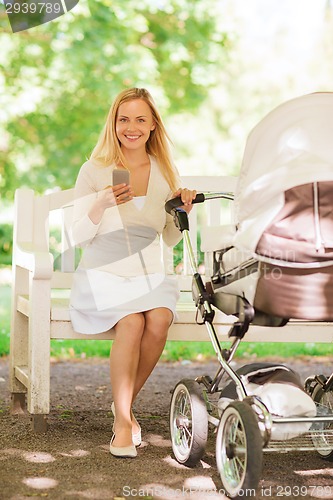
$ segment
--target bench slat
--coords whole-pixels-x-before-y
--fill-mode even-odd
[[[242,341],[247,342],[313,342],[315,338],[317,342],[329,343],[333,342],[333,330],[332,323],[324,322],[314,322],[299,320],[291,320],[285,327],[263,327],[252,325]],[[68,298],[61,298],[57,297],[52,299],[51,320],[51,339],[93,339],[97,340],[114,339],[114,334],[113,330],[99,334],[80,334],[72,330],[68,306]],[[180,300],[177,305],[177,322],[173,324],[169,331],[168,340],[189,341],[210,341],[205,325],[196,325],[195,320],[196,310],[193,302],[185,301]],[[214,327],[219,338],[222,342],[228,340],[227,334],[235,318],[224,315],[222,312],[215,310]],[[29,304],[27,296],[18,296],[18,310],[27,317],[29,313]],[[189,297],[185,295],[186,299]]]

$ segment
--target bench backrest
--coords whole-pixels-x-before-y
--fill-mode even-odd
[[[57,268],[53,274],[51,286],[55,288],[70,288],[72,279],[72,274],[75,269],[76,261],[75,255],[76,249],[71,246],[69,236],[72,219],[74,196],[74,189],[52,192],[41,196],[35,194],[33,190],[27,189],[17,189],[15,197],[15,209],[13,239],[13,265],[15,265],[15,246],[22,244],[38,251],[50,251],[55,242],[55,237],[51,230],[53,225],[58,228],[59,241],[56,242],[56,252],[53,247],[53,253],[57,262]],[[194,251],[197,255],[197,235],[201,224],[216,226],[226,221],[227,205],[219,200],[212,200],[200,205],[195,205],[190,214],[190,233]],[[199,192],[234,192],[236,185],[236,177],[190,176],[182,176],[182,184],[190,189],[195,189]],[[185,289],[189,289],[189,282],[187,278],[190,274],[190,270],[185,248],[182,257],[183,267],[182,272]],[[173,257],[173,250],[164,248],[164,257],[168,274],[174,272]]]

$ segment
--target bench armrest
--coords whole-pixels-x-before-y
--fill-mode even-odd
[[[53,258],[52,254],[46,251],[37,251],[28,243],[22,243],[17,245],[15,255],[15,264],[31,272],[33,279],[50,280],[52,276],[53,270]]]

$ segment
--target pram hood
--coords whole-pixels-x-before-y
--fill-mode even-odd
[[[306,95],[289,101],[279,106],[271,112],[253,129],[248,138],[245,149],[235,197],[235,220],[237,228],[233,244],[240,250],[254,254],[259,240],[263,232],[282,208],[285,200],[284,192],[294,187],[314,182],[333,181],[333,91]]]

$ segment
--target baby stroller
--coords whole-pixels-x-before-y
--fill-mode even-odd
[[[212,274],[205,284],[198,272],[190,238],[187,214],[180,207],[180,198],[168,201],[166,208],[183,234],[193,272],[192,297],[207,330],[219,363],[218,371],[213,379],[206,375],[193,380],[181,380],[173,390],[170,408],[170,428],[173,452],[179,462],[188,466],[195,466],[204,454],[209,423],[216,427],[216,458],[218,470],[225,493],[231,498],[241,498],[258,487],[260,477],[263,451],[315,450],[323,457],[333,461],[333,374],[329,378],[319,375],[306,379],[304,389],[289,378],[285,386],[279,381],[280,395],[268,390],[269,399],[253,387],[260,385],[267,389],[266,383],[285,367],[251,367],[247,370],[234,371],[230,363],[240,342],[244,337],[250,325],[282,327],[291,319],[333,321],[333,93],[324,92],[302,96],[281,105],[270,113],[256,126],[248,137],[236,193],[199,193],[195,200],[196,204],[214,198],[234,199],[234,222],[231,226],[207,229],[201,234],[203,250],[212,254]],[[213,326],[215,308],[236,318],[229,332],[231,343],[229,349],[222,349]],[[290,414],[275,410],[275,402],[285,394],[288,384],[297,388],[304,404]],[[261,382],[248,375],[255,371]],[[274,433],[279,426],[282,432]]]

